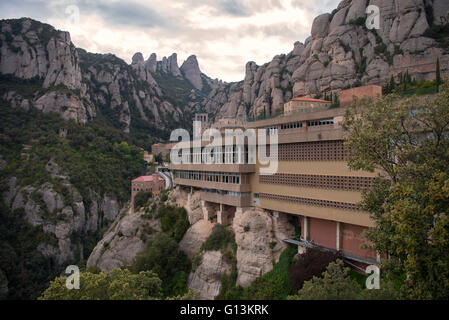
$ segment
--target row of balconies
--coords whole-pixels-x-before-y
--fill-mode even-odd
[[[205,191],[201,191],[200,194],[202,200],[217,203],[233,206],[238,207],[249,207],[251,203],[250,195],[246,196],[242,196],[224,195],[216,193],[213,193]]]
[[[175,178],[174,181],[175,184],[179,184],[181,185],[195,187],[195,188],[210,189],[229,191],[238,192],[250,192],[251,188],[250,184],[237,184],[217,182],[208,181],[200,180],[187,179]]]

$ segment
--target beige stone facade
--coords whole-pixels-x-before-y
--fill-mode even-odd
[[[323,101],[323,105],[311,106],[303,112],[294,112],[289,116],[284,115],[274,118],[247,123],[246,128],[266,130],[268,142],[274,130],[278,135],[278,150],[268,156],[272,159],[277,159],[277,171],[271,175],[261,175],[262,165],[258,160],[253,164],[248,164],[249,157],[245,148],[223,146],[223,164],[171,164],[170,168],[174,174],[174,182],[179,185],[201,190],[201,200],[211,205],[220,215],[226,211],[224,206],[234,207],[237,212],[243,207],[254,206],[280,214],[297,216],[301,222],[301,240],[309,245],[315,245],[341,251],[356,262],[375,263],[377,258],[376,253],[359,247],[365,240],[362,235],[363,230],[374,225],[368,213],[361,210],[360,205],[362,191],[371,187],[378,172],[352,171],[347,166],[347,152],[344,146],[344,132],[341,126],[345,108],[325,109],[326,105]],[[369,87],[350,92],[357,94],[376,93],[377,88]],[[227,159],[225,153],[229,149],[232,154],[230,162],[225,163]],[[287,106],[291,101],[286,104],[286,110],[292,110],[293,106]]]
[[[366,98],[370,98],[375,99],[382,96],[382,87],[375,85],[368,85],[366,86],[358,87],[340,91],[340,106],[345,107],[351,105],[355,96],[359,99]]]

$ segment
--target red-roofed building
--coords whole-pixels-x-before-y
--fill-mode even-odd
[[[142,176],[132,180],[131,187],[131,206],[134,211],[134,198],[137,193],[141,191],[146,192],[150,192],[154,195],[159,193],[165,189],[165,180],[156,173],[150,176]]]
[[[293,98],[293,99],[284,104],[284,114],[290,114],[296,112],[301,112],[307,109],[313,108],[314,109],[325,109],[329,108],[332,102],[324,100],[318,99],[309,98],[301,97],[296,97],[298,98]]]

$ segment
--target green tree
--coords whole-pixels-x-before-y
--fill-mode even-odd
[[[179,243],[187,230],[190,226],[185,208],[181,207],[177,207],[171,206],[161,205],[158,210],[158,216],[160,219],[162,231]],[[168,196],[166,194],[164,191],[161,196],[161,201]]]
[[[425,299],[449,299],[449,219],[447,215],[449,211],[449,107],[449,85],[445,83],[440,93],[420,100],[415,97],[400,100],[396,95],[390,95],[376,101],[365,100],[354,104],[346,113],[344,127],[349,133],[346,143],[349,153],[349,165],[352,169],[379,170],[382,174],[371,189],[363,194],[362,207],[370,213],[376,225],[365,234],[373,243],[372,248],[383,254],[391,255],[392,259],[382,263],[391,276],[405,275],[402,290],[404,297]]]
[[[234,240],[234,236],[231,232],[226,229],[226,227],[221,224],[216,224],[213,229],[210,235],[202,245],[202,250],[206,251],[219,250],[225,250],[228,244]]]
[[[438,56],[436,64],[436,85],[438,89],[439,87],[440,86],[442,81],[441,80],[440,65],[440,61]]]
[[[329,264],[325,272],[323,272],[322,277],[314,276],[311,280],[304,282],[303,286],[296,295],[288,296],[287,300],[353,300],[376,299],[394,299],[397,297],[397,293],[391,283],[387,282],[382,285],[380,289],[371,289],[373,290],[364,289],[353,279],[348,276],[350,268],[345,268],[342,260],[338,259],[337,261]]]
[[[144,191],[140,191],[135,195],[134,200],[134,208],[136,208],[136,209],[144,206],[149,200],[152,196],[152,192],[148,191],[149,192]]]
[[[44,291],[39,300],[137,300],[160,299],[162,296],[161,281],[153,271],[142,271],[136,274],[131,273],[128,269],[115,269],[107,273],[102,272],[98,273],[84,272],[80,273],[80,288],[69,290],[66,286],[66,277],[59,277],[52,281],[49,287]]]
[[[151,270],[157,274],[162,281],[164,296],[183,295],[187,290],[186,286],[187,280],[187,276],[190,270],[190,262],[183,252],[179,250],[177,242],[175,240],[164,233],[158,233],[155,238],[149,241],[148,242],[144,250],[136,257],[131,266],[131,270],[136,273],[143,271]]]

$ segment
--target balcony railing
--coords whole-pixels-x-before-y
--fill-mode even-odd
[[[251,186],[248,184],[240,184],[226,183],[209,181],[189,179],[175,178],[174,180],[175,184],[183,185],[188,186],[204,189],[212,189],[228,191],[239,192],[248,192],[251,190]]]
[[[200,194],[202,200],[217,203],[233,206],[240,207],[249,207],[250,205],[250,196],[245,196],[223,195],[218,193],[214,193],[205,191],[202,191]]]

